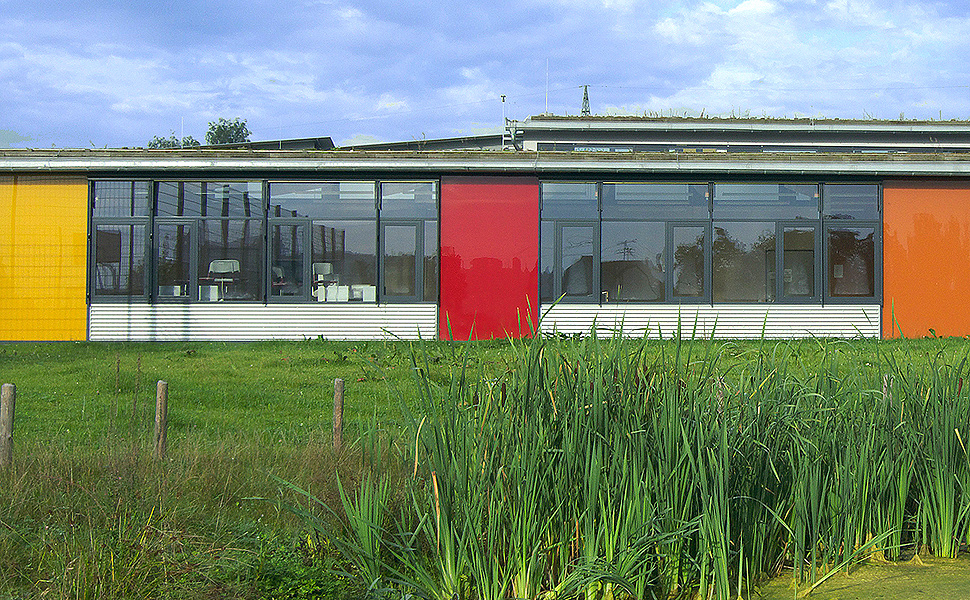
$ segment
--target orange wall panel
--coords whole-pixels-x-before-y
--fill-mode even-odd
[[[884,184],[883,197],[884,231],[884,296],[883,337],[919,337],[935,334],[941,336],[970,336],[970,248],[970,182],[891,181]]]
[[[82,340],[86,337],[86,298],[87,210],[88,186],[84,177],[62,177],[17,175],[0,177],[0,341],[30,340],[57,341]]]

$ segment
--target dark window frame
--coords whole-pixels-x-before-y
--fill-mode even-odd
[[[101,178],[88,179],[88,203],[87,210],[88,220],[87,269],[86,294],[88,302],[136,304],[149,303],[151,299],[154,266],[150,252],[153,230],[151,225],[153,180],[145,178],[127,178],[123,179]],[[144,226],[144,247],[141,253],[144,268],[141,294],[104,294],[98,293],[97,235],[99,226],[117,227]],[[133,197],[136,184],[144,183],[147,187],[147,214],[136,215],[132,197],[132,209],[129,215],[98,216],[96,203],[97,187],[99,183],[130,184]]]
[[[881,222],[870,220],[825,220],[822,225],[824,255],[821,275],[824,279],[824,291],[823,304],[839,305],[879,304],[883,306],[883,239]],[[831,257],[828,243],[830,231],[840,229],[855,229],[858,228],[873,228],[873,295],[847,295],[833,296],[831,289],[829,267],[831,263]]]

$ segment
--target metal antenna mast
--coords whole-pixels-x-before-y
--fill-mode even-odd
[[[591,115],[588,95],[588,85],[584,85],[583,103],[582,105],[581,116],[587,117]]]

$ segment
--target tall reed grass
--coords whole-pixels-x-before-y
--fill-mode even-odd
[[[842,351],[844,342],[818,341],[813,352],[795,352],[787,342],[749,347],[738,357],[730,345],[624,339],[618,335],[566,340],[552,336],[509,342],[513,359],[501,378],[476,378],[472,346],[464,346],[465,362],[451,380],[435,384],[426,377],[420,345],[413,360],[421,398],[397,444],[368,470],[359,493],[344,496],[343,529],[316,522],[338,540],[372,595],[436,599],[575,598],[585,599],[694,597],[726,599],[749,595],[750,585],[788,570],[803,590],[873,554],[895,561],[921,551],[953,557],[967,541],[970,527],[970,394],[964,388],[968,362],[902,360],[877,344],[861,363]]]

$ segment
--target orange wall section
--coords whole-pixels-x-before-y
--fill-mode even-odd
[[[970,336],[970,249],[970,181],[886,181],[883,191],[884,239],[884,294],[883,337],[921,337],[935,334],[939,336]]]
[[[61,341],[82,340],[86,339],[86,275],[88,186],[86,178],[22,175],[0,176],[0,341]]]

